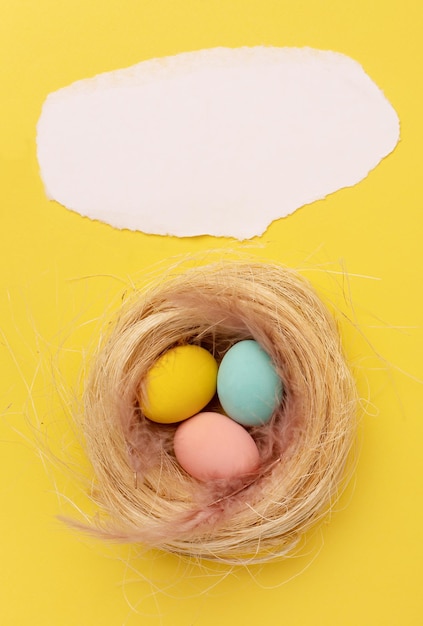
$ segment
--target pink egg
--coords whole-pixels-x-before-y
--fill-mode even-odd
[[[252,472],[258,468],[260,461],[259,452],[254,440],[243,426],[222,414],[211,412],[202,412],[180,424],[176,430],[174,438],[174,452],[179,463],[190,475],[202,481],[213,479],[227,479],[241,476]]]

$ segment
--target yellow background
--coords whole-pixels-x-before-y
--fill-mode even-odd
[[[0,625],[40,625],[71,626],[157,624],[167,626],[254,624],[385,626],[422,624],[423,503],[422,402],[423,303],[422,294],[422,60],[423,4],[417,0],[113,0],[1,0],[0,5],[0,188],[1,242],[0,303],[0,511]],[[56,514],[78,514],[71,505],[91,509],[71,474],[38,456],[36,432],[61,459],[69,456],[84,464],[59,391],[76,388],[86,352],[96,341],[104,312],[117,306],[121,292],[160,259],[210,249],[246,249],[259,258],[273,259],[301,269],[323,295],[353,321],[340,320],[346,351],[354,365],[365,412],[360,419],[356,476],[329,522],[307,536],[300,556],[287,561],[245,568],[200,565],[157,553],[138,555],[130,547],[105,545],[69,531],[56,520]],[[273,224],[263,236],[246,244],[207,237],[176,239],[119,231],[76,215],[45,199],[35,154],[35,126],[46,94],[75,80],[151,58],[199,48],[258,44],[313,47],[340,51],[359,61],[395,107],[401,120],[401,140],[396,149],[360,185],[340,191]]]

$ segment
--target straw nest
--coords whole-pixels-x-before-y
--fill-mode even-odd
[[[108,539],[152,546],[181,554],[238,563],[267,560],[287,553],[293,549],[304,532],[330,509],[344,483],[345,469],[355,430],[356,396],[354,383],[342,351],[339,335],[333,319],[310,285],[294,271],[272,264],[239,261],[212,264],[194,268],[172,277],[168,276],[131,299],[122,309],[114,326],[94,360],[86,386],[84,400],[84,428],[88,455],[95,474],[93,495],[100,508],[93,532]],[[233,480],[219,480],[202,483],[189,476],[177,463],[173,450],[174,425],[154,424],[144,417],[140,408],[146,374],[158,357],[173,346],[188,343],[200,345],[211,351],[219,363],[233,343],[246,338],[254,338],[271,356],[285,388],[283,400],[267,425],[248,429],[260,450],[261,464],[255,475]],[[221,410],[215,400],[211,410]]]

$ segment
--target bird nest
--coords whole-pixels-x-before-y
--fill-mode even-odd
[[[87,453],[94,471],[94,497],[100,508],[93,532],[108,539],[146,545],[185,555],[238,563],[270,559],[290,552],[306,530],[329,510],[340,491],[355,431],[356,395],[354,382],[344,357],[340,339],[334,320],[309,283],[293,271],[278,265],[258,262],[235,261],[199,266],[164,279],[137,294],[123,307],[110,333],[94,359],[84,394],[84,425]],[[168,348],[189,343],[202,346],[211,352],[219,363],[232,344],[247,338],[255,339],[270,356],[284,387],[284,396],[268,424],[247,428],[259,448],[260,464],[254,474],[234,479],[200,482],[188,475],[177,462],[173,449],[175,426],[153,423],[144,416],[140,407],[147,371]],[[208,409],[222,411],[215,398]]]

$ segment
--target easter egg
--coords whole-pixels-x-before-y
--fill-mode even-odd
[[[152,421],[162,423],[172,423],[184,420],[192,416],[205,407],[215,394],[218,367],[216,361],[210,352],[199,346],[187,344],[170,349],[161,356],[148,372],[140,404],[143,414]]]
[[[213,479],[228,479],[242,476],[253,472],[258,468],[260,461],[258,448],[253,438],[241,425],[224,415],[212,412],[202,412],[185,421],[177,427],[174,438],[174,450],[176,458],[181,466],[192,476],[201,481],[207,481]]]
[[[234,420],[245,426],[253,426],[265,424],[269,421],[275,409],[281,401],[283,392],[283,386],[270,357],[255,340],[244,340],[233,345],[224,356],[219,368],[217,382],[217,391],[220,402],[225,412]]]

